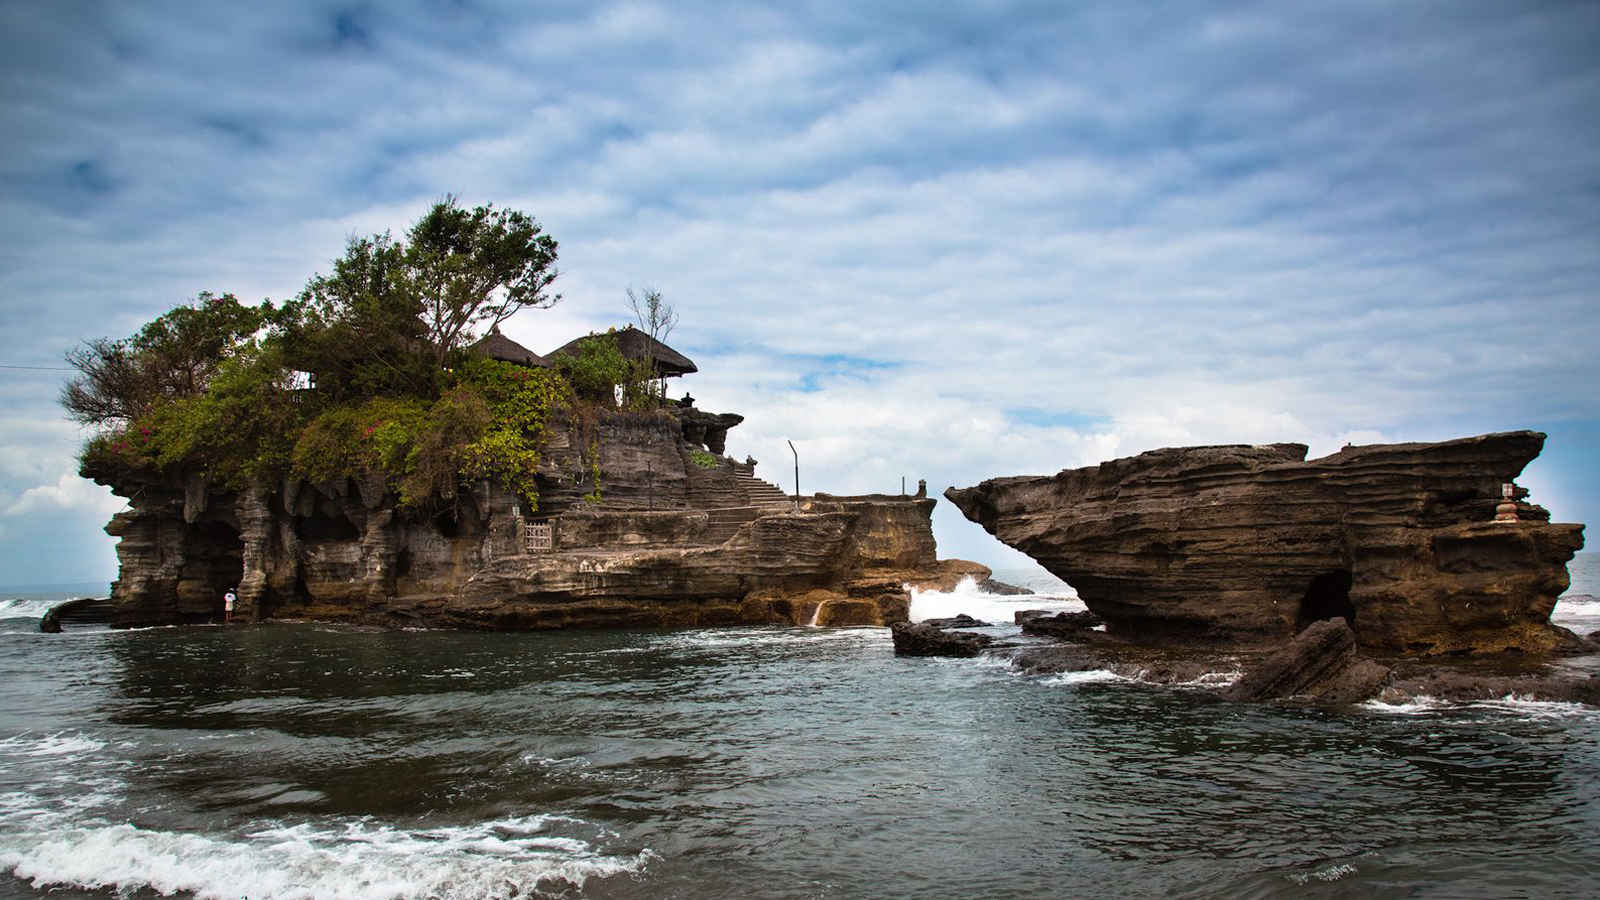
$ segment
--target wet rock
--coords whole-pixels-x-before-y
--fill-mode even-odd
[[[1028,589],[997,580],[990,577],[977,581],[977,587],[983,592],[995,595],[1010,596],[1026,595],[1034,593]]]
[[[62,632],[62,626],[55,610],[51,609],[46,612],[41,618],[39,626],[39,630],[43,633],[55,634]]]
[[[943,629],[960,628],[987,627],[990,623],[977,619],[963,613],[953,617],[930,619],[924,620],[921,624]]]
[[[1250,668],[1224,695],[1230,700],[1257,701],[1295,697],[1308,697],[1327,704],[1349,704],[1370,698],[1382,689],[1390,676],[1389,668],[1357,655],[1355,635],[1342,617],[1314,623],[1298,635],[1286,646]]]
[[[1528,700],[1581,703],[1600,707],[1600,677],[1571,675],[1555,673],[1529,673],[1508,675],[1439,669],[1396,679],[1379,699],[1388,702],[1401,702],[1420,697],[1454,701],[1466,701],[1510,698]]]
[[[1103,619],[1090,612],[1061,612],[1053,614],[1040,614],[1023,619],[1019,613],[1017,619],[1024,634],[1054,637],[1066,640],[1082,640],[1086,638],[1085,632],[1093,632],[1096,627],[1103,624]]]
[[[911,656],[975,657],[994,640],[988,636],[963,632],[946,631],[934,626],[923,623],[899,622],[890,627],[896,655]]]
[[[1035,675],[1057,674],[1067,672],[1107,669],[1114,663],[1107,655],[1095,649],[1079,645],[1064,644],[1048,646],[1023,648],[1013,656],[1013,665],[1026,674]]]
[[[1259,644],[1287,639],[1313,621],[1338,616],[1348,619],[1366,649],[1401,655],[1559,651],[1568,639],[1548,621],[1557,596],[1570,584],[1566,564],[1583,545],[1582,525],[1549,523],[1546,510],[1515,501],[1518,522],[1494,522],[1503,490],[1542,449],[1545,434],[1523,430],[1443,442],[1347,447],[1334,455],[1307,461],[1304,444],[1168,448],[1047,476],[997,478],[944,494],[969,518],[1073,586],[1091,611],[1105,618],[1109,632],[1140,642],[1192,647]]]

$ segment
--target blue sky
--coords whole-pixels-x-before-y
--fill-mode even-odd
[[[934,492],[1001,474],[1048,472],[1167,445],[1301,440],[1322,454],[1350,441],[1427,440],[1530,426],[1552,437],[1523,482],[1563,521],[1600,520],[1600,398],[1600,5],[1592,3],[984,3],[934,11],[931,4],[541,4],[438,2],[262,4],[258,11],[208,3],[0,3],[0,121],[8,148],[0,157],[0,364],[51,368],[80,340],[122,334],[202,290],[284,299],[341,252],[347,236],[403,227],[445,193],[532,212],[561,243],[561,305],[521,316],[506,331],[537,351],[626,319],[625,288],[658,287],[683,317],[671,340],[702,368],[684,383],[705,408],[746,414],[728,452],[755,455],[774,480],[789,471],[787,438],[800,447],[803,487],[838,492],[889,490],[925,477]],[[73,582],[113,575],[114,555],[100,528],[120,502],[74,475],[79,432],[54,406],[63,372],[0,368],[0,584]],[[1007,565],[1017,559],[941,502],[935,523],[942,553]]]

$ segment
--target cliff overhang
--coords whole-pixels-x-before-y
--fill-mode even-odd
[[[1004,477],[944,493],[965,516],[1072,585],[1113,636],[1151,644],[1249,645],[1282,642],[1314,622],[1337,617],[1347,620],[1364,650],[1403,655],[1546,653],[1574,645],[1573,635],[1549,623],[1550,610],[1569,583],[1566,564],[1583,545],[1583,525],[1550,523],[1548,511],[1526,502],[1513,481],[1542,450],[1545,434],[1520,430],[1435,443],[1353,446],[1309,462],[1303,444],[1208,446],[1164,449],[1046,476]]]

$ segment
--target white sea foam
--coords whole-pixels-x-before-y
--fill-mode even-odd
[[[1306,885],[1312,881],[1333,882],[1358,873],[1358,869],[1353,865],[1346,863],[1338,863],[1308,872],[1299,872],[1288,874],[1288,879],[1298,885]]]
[[[1600,715],[1600,710],[1580,703],[1530,699],[1508,694],[1500,699],[1479,701],[1469,704],[1476,709],[1482,709],[1532,718],[1561,718],[1590,717]]]
[[[1038,594],[1000,595],[981,590],[974,578],[966,577],[961,580],[951,592],[911,589],[910,620],[918,623],[931,618],[945,618],[965,614],[993,624],[1013,624],[1014,612],[1029,609],[1041,609],[1053,611],[1084,611],[1086,607],[1081,600],[1064,592],[1060,594]]]
[[[425,897],[449,900],[519,897],[580,889],[591,878],[640,873],[654,854],[647,850],[624,856],[604,855],[583,838],[547,832],[555,817],[533,816],[468,826],[406,831],[364,819],[332,824],[273,827],[229,837],[141,829],[133,825],[97,823],[0,834],[0,867],[40,888],[65,885],[130,892],[147,889],[163,894],[186,892],[204,900],[236,897],[356,900]]]
[[[1047,685],[1068,686],[1074,686],[1082,684],[1116,681],[1128,681],[1132,680],[1111,671],[1102,669],[1094,669],[1059,673],[1042,678],[1040,682]]]
[[[1380,699],[1372,699],[1359,704],[1360,708],[1373,712],[1397,715],[1416,715],[1436,712],[1455,705],[1441,699],[1425,695],[1419,695],[1400,702],[1385,701]]]
[[[1401,702],[1387,702],[1380,699],[1373,699],[1360,704],[1361,708],[1375,712],[1396,715],[1418,715],[1461,710],[1476,710],[1528,718],[1566,718],[1600,716],[1600,710],[1580,703],[1540,700],[1508,695],[1498,699],[1457,702],[1426,695],[1418,695]]]
[[[0,601],[0,619],[23,618],[37,619],[43,616],[48,610],[64,601],[60,599],[50,600],[19,598],[9,598]]]
[[[0,754],[8,756],[48,757],[81,757],[97,752],[106,746],[105,742],[79,734],[63,732],[48,734],[25,733],[0,741]]]
[[[1551,623],[1571,629],[1578,634],[1588,634],[1600,630],[1600,599],[1595,599],[1586,594],[1572,597],[1564,597],[1558,601],[1551,614]]]

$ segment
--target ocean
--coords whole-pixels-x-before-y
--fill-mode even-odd
[[[522,634],[375,630],[299,624],[37,633],[37,615],[70,591],[0,593],[0,897],[430,898],[1282,897],[1592,897],[1600,871],[1600,709],[1506,698],[1468,705],[1427,701],[1335,711],[1229,704],[1197,689],[1161,688],[1096,672],[1029,678],[988,660],[896,659],[886,629],[766,627]],[[916,596],[914,618],[963,612],[1004,621],[1015,608],[1082,606],[1048,575],[998,572],[1041,593],[999,598],[972,587]],[[1600,604],[1562,602],[1555,620],[1585,633],[1600,627]],[[1595,554],[1579,555],[1571,593],[1600,594]]]

